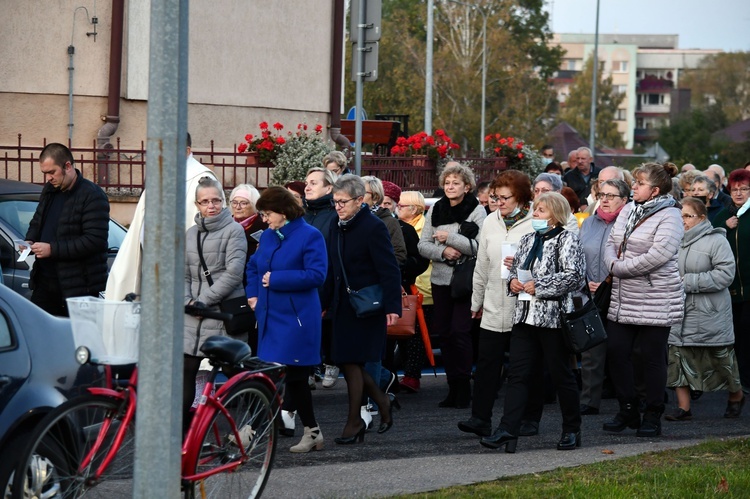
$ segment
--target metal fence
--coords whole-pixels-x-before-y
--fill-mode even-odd
[[[144,186],[146,158],[145,142],[141,142],[139,148],[124,148],[118,138],[115,143],[101,149],[94,140],[91,147],[70,147],[77,167],[84,176],[101,186],[111,195],[139,196]],[[373,156],[362,157],[362,175],[371,175],[397,184],[404,190],[417,190],[430,195],[438,186],[438,177],[435,163],[424,158]],[[200,162],[212,168],[226,190],[242,183],[249,183],[261,189],[270,186],[273,164],[247,165],[246,161],[247,155],[236,152],[236,143],[231,150],[216,148],[213,139],[208,149],[193,148],[193,154]],[[39,156],[47,141],[40,144],[24,145],[20,133],[16,145],[0,145],[0,177],[8,179],[44,184],[44,177],[39,168]],[[476,173],[477,181],[490,180],[506,167],[505,158],[456,158],[471,167]]]

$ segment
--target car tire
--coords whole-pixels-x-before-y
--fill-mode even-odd
[[[3,457],[0,461],[0,491],[2,491],[1,497],[5,499],[10,499],[12,495],[12,473],[18,462],[18,450],[24,448],[28,444],[28,440],[30,436],[30,430],[22,430],[11,438],[5,446],[6,450],[2,452]],[[9,451],[13,448],[13,452]]]

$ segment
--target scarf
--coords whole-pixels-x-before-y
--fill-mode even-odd
[[[253,222],[258,216],[257,212],[249,217],[245,219],[240,221],[240,220],[235,219],[243,228],[244,230],[248,230]]]
[[[416,228],[417,224],[422,220],[423,216],[422,214],[419,214],[407,222],[411,226]]]
[[[561,226],[557,226],[544,233],[535,233],[534,242],[526,259],[521,268],[523,269],[530,270],[535,260],[541,260],[543,253],[543,249],[544,241],[554,238],[565,229]]]
[[[431,222],[433,227],[437,227],[443,225],[447,225],[464,222],[471,214],[479,203],[476,197],[471,194],[466,194],[463,198],[461,202],[452,207],[448,198],[444,197],[437,201],[431,209]]]
[[[676,205],[675,199],[669,194],[665,194],[653,198],[643,203],[636,203],[634,208],[630,213],[626,224],[621,252],[624,253],[627,240],[639,222],[644,219],[652,215],[663,208],[671,207]]]
[[[596,210],[596,215],[597,215],[608,224],[612,223],[617,217],[623,208],[625,206],[623,205],[614,212],[610,213],[604,212],[600,205]]]
[[[507,229],[509,229],[516,223],[520,220],[526,217],[530,209],[530,204],[527,204],[520,209],[519,213],[512,217],[502,217],[503,220]],[[498,212],[498,216],[501,216],[499,210],[495,210]]]

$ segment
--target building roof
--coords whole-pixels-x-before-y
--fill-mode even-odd
[[[750,140],[750,119],[737,122],[727,127],[712,134],[713,139],[724,138],[735,143],[744,142]]]

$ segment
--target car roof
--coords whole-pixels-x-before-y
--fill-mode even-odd
[[[43,190],[43,186],[27,182],[4,179],[0,179],[0,195],[19,194],[39,194]]]

